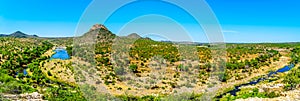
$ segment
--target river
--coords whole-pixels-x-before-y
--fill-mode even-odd
[[[240,91],[241,90],[240,87],[251,85],[253,85],[258,84],[258,83],[267,79],[270,77],[272,77],[274,74],[286,72],[290,70],[294,67],[296,66],[293,64],[289,64],[291,65],[284,66],[284,67],[277,70],[278,71],[268,73],[268,75],[261,78],[259,78],[256,80],[251,81],[247,83],[236,86],[235,86],[233,90],[229,91],[218,96],[215,98],[221,98],[228,93],[234,96],[236,96],[236,93]]]
[[[70,57],[68,53],[65,49],[59,48],[58,48],[54,50],[55,52],[54,56],[53,54],[52,57],[51,56],[50,60],[54,59],[58,59],[65,60],[70,59]]]

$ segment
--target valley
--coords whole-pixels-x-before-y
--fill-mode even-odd
[[[79,37],[71,38],[56,38],[28,37],[16,37],[10,36],[0,37],[0,76],[0,100],[18,100],[26,99],[25,94],[42,95],[37,99],[53,101],[62,100],[114,100],[137,101],[159,101],[188,100],[195,101],[211,99],[218,101],[231,101],[235,100],[239,101],[262,100],[300,100],[299,86],[300,82],[299,75],[300,43],[227,43],[224,52],[216,55],[221,55],[218,60],[215,53],[218,53],[214,46],[206,43],[200,43],[188,44],[177,42],[168,42],[156,41],[150,38],[145,37],[141,37],[137,34],[131,34],[127,36],[118,36],[114,34],[103,25],[98,25],[92,27],[88,32]],[[288,70],[268,75],[286,66],[290,66]],[[250,82],[255,82],[260,78],[267,78],[255,83],[247,84]],[[229,93],[237,87],[239,88],[233,93]]]

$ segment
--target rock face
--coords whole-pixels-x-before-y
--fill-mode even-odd
[[[104,25],[100,24],[96,24],[92,26],[89,31],[82,35],[79,40],[80,40],[80,43],[78,44],[88,43],[92,43],[96,41],[102,43],[100,42],[112,43],[112,41],[115,37],[116,39],[116,35],[114,34],[105,27]]]
[[[96,24],[92,26],[89,31],[93,31],[97,29],[103,29],[108,30],[104,25],[100,24]]]

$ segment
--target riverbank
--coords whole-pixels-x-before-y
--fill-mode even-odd
[[[238,100],[245,101],[258,100],[258,96],[259,97],[259,101],[263,101],[267,100],[270,101],[272,98],[272,101],[291,101],[286,98],[292,99],[292,101],[296,101],[299,97],[300,96],[298,92],[300,86],[296,86],[296,88],[295,89],[290,91],[290,88],[287,88],[289,84],[286,83],[287,77],[291,73],[295,73],[295,71],[299,71],[299,64],[298,64],[294,67],[289,67],[292,69],[286,69],[286,71],[282,71],[281,72],[282,68],[277,71],[277,73],[275,73],[270,76],[264,80],[261,81],[256,84],[250,85],[252,84],[245,84],[239,85],[239,87],[227,92],[233,93],[232,92],[232,91],[236,90],[235,94],[237,95],[223,93],[225,94],[222,96],[218,96],[218,98],[222,98],[220,100],[228,99],[233,100],[240,99]],[[294,94],[290,93],[292,92],[296,94]],[[298,77],[297,74],[296,77]],[[287,67],[282,67],[285,68]]]
[[[299,89],[289,91],[281,92],[280,91],[280,95],[279,97],[271,98],[258,98],[258,97],[243,99],[238,99],[234,101],[299,101],[300,99],[300,89],[298,88]]]
[[[281,56],[283,57],[280,57],[279,61],[273,62],[272,61],[271,65],[267,66],[259,67],[261,68],[252,71],[251,75],[247,75],[246,78],[244,78],[240,80],[230,80],[225,83],[220,84],[219,87],[220,89],[218,93],[221,94],[219,93],[224,93],[228,91],[228,89],[235,87],[233,86],[244,84],[249,82],[255,78],[264,76],[265,75],[269,73],[269,71],[275,71],[287,65],[291,58],[286,56]]]
[[[9,100],[22,101],[26,101],[24,100],[29,101],[47,101],[42,99],[43,98],[43,94],[39,94],[38,92],[34,92],[32,93],[18,94],[19,95],[9,94],[3,94],[1,99],[1,96],[0,99],[1,101],[6,99]]]

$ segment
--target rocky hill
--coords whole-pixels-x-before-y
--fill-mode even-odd
[[[96,24],[92,26],[89,31],[91,31],[95,30],[100,29],[108,30],[104,25],[100,24]]]

